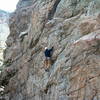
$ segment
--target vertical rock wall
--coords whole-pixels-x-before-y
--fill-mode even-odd
[[[4,53],[5,61],[5,65],[7,68],[3,71],[7,74],[1,74],[0,84],[5,86],[5,94],[2,96],[7,100],[100,100],[100,9],[99,4],[100,6],[100,1],[98,0],[41,0],[20,0],[18,4],[15,12],[11,15],[10,20],[9,26],[11,31],[6,43],[7,43],[7,48]],[[53,63],[49,70],[49,72],[45,72],[44,67],[44,47],[46,46],[50,47],[54,46],[54,50],[52,60],[53,58]]]

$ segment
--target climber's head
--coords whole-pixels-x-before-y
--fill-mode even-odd
[[[45,51],[47,48],[48,47],[45,47]]]

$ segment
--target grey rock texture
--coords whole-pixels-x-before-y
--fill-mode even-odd
[[[17,6],[16,10],[11,16],[9,21],[10,33],[7,40],[7,48],[4,53],[5,62],[5,66],[7,66],[1,74],[0,85],[5,85],[5,93],[2,97],[6,100],[100,100],[100,8],[99,3],[100,5],[100,0],[20,0]],[[44,59],[45,61],[44,52],[44,47],[46,46],[50,47],[54,46],[54,52],[52,57],[53,63],[49,70],[49,72],[45,72],[44,67]]]

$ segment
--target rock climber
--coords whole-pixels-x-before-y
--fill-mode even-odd
[[[45,71],[49,71],[49,69],[52,63],[52,59],[51,59],[53,52],[53,47],[50,49],[49,50],[46,46],[45,48],[45,52],[44,50],[45,58],[45,62],[44,60],[45,67]]]

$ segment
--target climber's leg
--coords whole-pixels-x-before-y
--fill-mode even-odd
[[[48,61],[47,56],[44,62],[44,68],[46,72],[48,69]]]
[[[47,57],[44,61],[44,67],[46,68],[48,64],[48,62]]]
[[[51,59],[52,58],[48,57],[48,64],[47,69],[49,69],[51,65]]]
[[[45,62],[44,60],[45,71],[49,71],[50,66],[51,68],[52,62],[50,57],[46,57]]]

